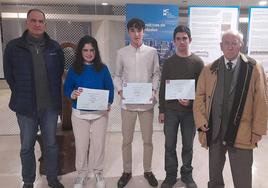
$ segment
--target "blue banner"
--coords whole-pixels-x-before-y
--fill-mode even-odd
[[[144,40],[144,44],[154,47],[157,49],[160,59],[160,65],[162,65],[163,61],[167,58],[174,54],[175,50],[173,43],[173,32],[175,28],[178,24],[178,20],[179,10],[177,5],[151,4],[126,4],[126,23],[131,19],[135,17],[142,19],[145,23]],[[126,29],[126,44],[128,45],[130,41],[128,34]]]

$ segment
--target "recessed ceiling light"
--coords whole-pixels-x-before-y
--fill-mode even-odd
[[[103,2],[102,4],[101,2],[101,5],[106,6],[109,4],[107,2]]]
[[[262,6],[267,5],[267,1],[259,1],[259,5]]]

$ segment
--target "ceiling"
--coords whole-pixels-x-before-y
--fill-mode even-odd
[[[215,6],[239,6],[243,7],[254,6],[258,6],[258,4],[259,0],[0,0],[0,3],[5,3],[26,4],[90,4],[94,4],[98,5],[104,2],[106,2],[110,4],[111,5],[124,5],[128,3],[134,3],[153,4],[177,4],[182,7],[186,7],[190,5]]]

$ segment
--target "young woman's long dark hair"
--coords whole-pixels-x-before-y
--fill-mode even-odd
[[[82,55],[82,50],[86,43],[87,44],[91,44],[95,51],[95,57],[93,60],[93,66],[98,73],[102,68],[104,64],[103,64],[101,59],[99,50],[98,45],[96,39],[91,36],[87,35],[86,35],[80,39],[76,49],[76,53],[75,60],[72,66],[73,66],[74,70],[77,74],[81,74],[85,65],[84,64],[84,59]]]

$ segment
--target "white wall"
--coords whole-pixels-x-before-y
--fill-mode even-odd
[[[110,35],[109,44],[109,55],[110,53],[109,60],[109,67],[112,75],[114,75],[115,70],[116,56],[117,50],[124,46],[125,46],[125,24],[122,20],[121,22],[117,21],[110,21],[109,24],[109,37]]]
[[[99,47],[102,59],[104,63],[108,66],[111,73],[113,75],[115,69],[116,51],[120,48],[124,46],[125,33],[124,32],[124,20],[120,21],[108,20],[104,20],[100,21],[92,21],[91,24],[93,38],[94,36],[98,42]]]

